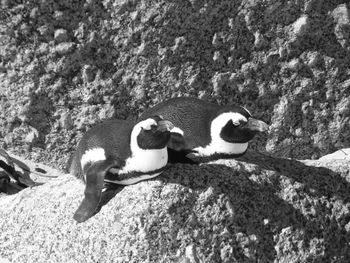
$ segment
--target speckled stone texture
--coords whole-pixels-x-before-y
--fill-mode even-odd
[[[350,262],[350,172],[348,150],[316,160],[299,161],[281,158],[315,159],[350,145],[350,8],[348,1],[306,0],[291,1],[227,0],[156,1],[152,0],[62,0],[16,1],[2,0],[0,11],[0,146],[34,161],[41,161],[61,169],[83,133],[94,124],[111,117],[135,119],[143,110],[167,98],[178,96],[195,96],[220,104],[239,103],[246,107],[257,117],[271,125],[269,133],[256,138],[249,148],[277,156],[273,157],[252,153],[238,160],[222,160],[200,166],[182,165],[172,166],[158,179],[107,192],[105,200],[114,197],[103,206],[98,214],[85,223],[78,225],[71,218],[83,195],[83,185],[69,175],[63,175],[41,186],[25,190],[13,196],[0,195],[0,262],[196,262]]]
[[[0,197],[0,259],[16,262],[177,262],[185,263],[236,262],[348,262],[350,255],[350,176],[349,148],[341,156],[337,154],[323,160],[311,160],[301,161],[270,157],[266,155],[251,152],[237,160],[219,160],[199,165],[173,165],[156,179],[125,187],[118,188],[105,193],[103,200],[105,204],[96,215],[84,223],[78,225],[71,217],[82,199],[84,187],[79,181],[69,175],[64,175],[41,186],[24,190],[16,195]]]
[[[83,132],[92,125],[110,117],[134,119],[145,109],[167,98],[181,95],[198,97],[221,104],[239,103],[247,107],[253,114],[271,125],[269,135],[258,137],[250,147],[281,156],[301,159],[310,158],[314,159],[350,145],[350,30],[349,5],[347,1],[305,0],[292,1],[226,0],[157,1],[153,0],[56,1],[52,0],[30,1],[14,1],[2,0],[0,12],[0,145],[30,159],[47,163],[62,168]]]

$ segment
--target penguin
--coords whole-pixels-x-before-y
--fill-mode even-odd
[[[86,185],[84,193],[84,197],[73,217],[78,223],[83,222],[90,218],[95,212],[99,204],[103,188],[105,183],[109,183],[125,185],[135,184],[140,181],[156,177],[162,172],[167,164],[167,144],[170,138],[170,131],[173,127],[172,123],[158,116],[153,116],[135,123],[133,121],[121,120],[108,120],[92,128],[85,133],[78,144],[77,148],[72,157],[70,163],[69,172],[76,177],[82,179]]]
[[[246,108],[236,105],[231,105],[221,106],[217,104],[210,103],[200,99],[191,97],[177,97],[162,102],[144,112],[138,119],[142,120],[156,114],[162,116],[173,123],[174,127],[171,132],[171,138],[168,143],[169,158],[169,162],[192,163],[197,163],[187,156],[200,157],[238,157],[243,155],[247,150],[249,141],[251,141],[257,133],[267,131],[269,126],[265,122],[253,118],[251,113]]]

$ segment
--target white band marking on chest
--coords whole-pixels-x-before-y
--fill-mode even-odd
[[[232,120],[233,123],[239,125],[240,121],[244,121],[247,122],[247,118],[241,114],[236,112],[227,112],[221,114],[214,119],[211,124],[211,131],[210,129],[211,136],[211,140],[210,144],[205,147],[198,147],[193,149],[198,153],[194,153],[195,156],[209,156],[217,153],[220,154],[240,154],[246,151],[248,147],[248,143],[231,143],[223,140],[220,135],[222,128],[226,125],[228,121]]]

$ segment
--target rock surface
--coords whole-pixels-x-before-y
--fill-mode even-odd
[[[69,175],[62,175],[41,186],[26,189],[15,195],[0,197],[0,259],[16,262],[184,262],[194,263],[207,262],[347,262],[350,257],[350,161],[343,158],[329,156],[323,160],[309,160],[301,161],[271,157],[261,154],[251,152],[236,160],[219,160],[199,165],[173,165],[157,179],[105,192],[103,202],[106,203],[96,215],[84,223],[76,224],[72,216],[82,198],[84,187],[79,181]]]
[[[188,1],[141,0],[67,1],[32,1],[26,0],[19,3],[12,1],[1,1],[0,20],[0,146],[33,160],[40,161],[62,168],[83,132],[92,125],[106,118],[134,118],[145,109],[167,98],[175,96],[198,96],[204,99],[222,104],[235,102],[244,105],[257,117],[272,125],[269,134],[254,141],[251,148],[281,156],[302,159],[309,158],[316,159],[335,150],[350,146],[350,33],[349,5],[347,1],[336,0],[332,1],[303,0],[295,1],[224,0]]]
[[[177,96],[195,96],[221,104],[239,103],[246,107],[257,117],[270,124],[269,134],[256,138],[249,148],[270,154],[276,158],[254,153],[237,160],[221,160],[200,166],[180,165],[172,166],[158,179],[106,192],[106,203],[99,213],[84,224],[76,225],[72,216],[82,197],[84,186],[70,176],[63,175],[40,186],[27,189],[15,195],[0,195],[0,261],[27,262],[255,262],[348,262],[350,257],[350,200],[349,150],[328,156],[323,155],[350,146],[350,34],[349,3],[340,0],[330,1],[305,0],[293,1],[226,0],[184,1],[144,0],[64,1],[9,1],[3,0],[0,11],[0,146],[34,161],[40,161],[61,169],[83,133],[94,124],[110,117],[135,119],[143,110],[167,98]],[[282,157],[319,160],[294,161]]]

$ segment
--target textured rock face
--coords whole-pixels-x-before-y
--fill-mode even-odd
[[[330,156],[324,160],[306,161],[273,158],[260,154],[249,153],[238,160],[221,160],[200,165],[176,165],[171,167],[157,179],[106,192],[103,199],[105,204],[97,214],[83,224],[76,224],[72,216],[82,198],[84,187],[80,182],[68,175],[64,175],[41,186],[24,190],[13,196],[0,196],[0,259],[6,259],[14,262],[222,262],[347,262],[350,256],[350,165],[348,156]]]
[[[82,134],[92,125],[106,118],[135,118],[144,109],[172,96],[191,95],[222,104],[239,103],[247,107],[253,114],[271,125],[268,135],[257,138],[250,148],[268,152],[280,158],[250,154],[238,160],[218,161],[200,166],[174,165],[158,179],[106,192],[105,204],[98,214],[85,223],[78,225],[71,218],[82,197],[84,186],[70,176],[62,176],[41,186],[27,189],[13,196],[0,195],[0,261],[7,259],[14,262],[276,262],[347,262],[350,257],[350,174],[349,159],[329,156],[316,161],[287,160],[280,157],[315,158],[350,145],[350,30],[349,5],[346,1],[306,0],[294,1],[222,0],[193,1],[114,0],[96,1],[3,1],[0,10],[0,146],[34,159],[62,167]]]
[[[24,1],[20,5],[13,1],[2,1],[0,13],[0,109],[1,145],[36,160],[50,162],[57,167],[62,167],[83,132],[93,124],[109,117],[126,118],[135,118],[143,109],[172,96],[189,95],[224,104],[234,102],[242,104],[258,117],[271,124],[270,134],[261,138],[251,147],[281,156],[303,158],[315,158],[350,145],[350,87],[349,5],[342,1],[316,1],[312,0],[290,1],[214,1],[112,1],[49,1]]]

